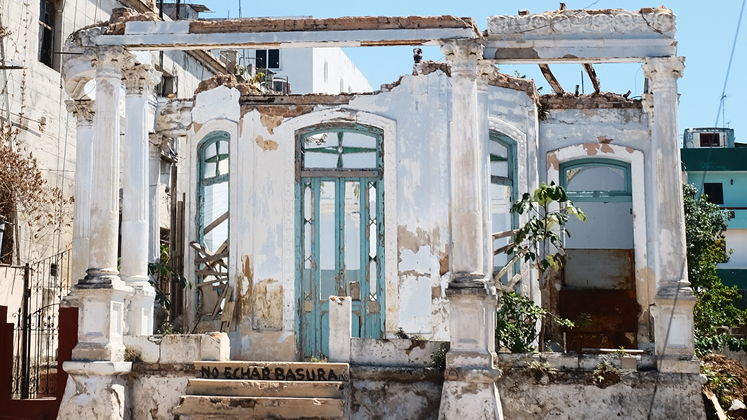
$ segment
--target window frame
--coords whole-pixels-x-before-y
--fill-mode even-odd
[[[701,195],[705,195],[708,199],[708,202],[719,205],[724,205],[723,182],[708,182],[710,183],[703,182],[703,190]],[[717,186],[719,191],[717,195],[715,193],[713,196],[707,192],[707,185],[709,188],[713,188]],[[715,199],[720,198],[720,201]]]
[[[202,246],[204,246],[205,235],[204,230],[206,226],[204,218],[204,209],[205,187],[222,183],[228,183],[228,201],[227,205],[229,213],[229,218],[225,221],[229,224],[227,227],[227,240],[230,246],[230,144],[231,137],[228,132],[221,130],[217,130],[207,135],[197,146],[197,176],[196,189],[197,205],[195,217],[195,221],[197,237],[197,242]],[[228,173],[212,176],[206,178],[205,173],[207,165],[204,157],[207,148],[212,145],[221,141],[225,141],[228,146],[227,160],[229,168]],[[216,156],[220,156],[219,148],[216,148]],[[219,158],[216,162],[216,169],[218,164]]]
[[[302,177],[373,177],[381,180],[383,175],[383,130],[373,127],[361,125],[337,125],[329,127],[313,127],[298,131],[298,136],[296,160],[299,174],[299,179]],[[364,133],[376,138],[376,167],[372,169],[327,168],[304,168],[305,156],[304,144],[307,137],[324,133],[340,133],[338,132]]]
[[[37,58],[39,62],[54,70],[55,62],[54,51],[56,39],[57,14],[56,5],[53,0],[40,0],[39,14],[38,21],[39,25],[38,44]],[[49,42],[48,50],[45,54],[43,50],[45,44],[45,40]],[[48,8],[42,9],[42,5],[46,5]],[[45,12],[47,19],[42,19]]]
[[[569,199],[574,202],[632,202],[632,185],[630,163],[608,158],[582,158],[561,163],[559,169],[559,179],[560,185],[564,188]],[[582,168],[585,167],[611,167],[623,170],[624,184],[624,190],[581,191],[568,191],[567,171],[571,169]]]

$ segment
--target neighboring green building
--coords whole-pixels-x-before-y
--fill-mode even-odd
[[[747,144],[735,143],[734,130],[729,128],[690,128],[685,130],[681,155],[683,169],[687,174],[687,182],[696,185],[700,193],[707,194],[710,201],[729,211],[730,217],[728,229],[725,233],[727,249],[733,249],[729,262],[718,265],[718,275],[726,286],[737,286],[743,296],[738,307],[747,308]]]

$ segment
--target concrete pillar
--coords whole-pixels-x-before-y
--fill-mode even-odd
[[[443,41],[442,52],[452,64],[451,78],[452,96],[450,141],[451,171],[451,235],[450,258],[451,280],[446,292],[450,307],[451,348],[446,357],[446,370],[438,419],[502,419],[502,409],[496,384],[501,372],[494,367],[494,330],[497,299],[495,289],[488,281],[492,266],[485,254],[492,246],[490,231],[485,225],[490,219],[485,216],[487,195],[487,164],[485,160],[488,137],[486,109],[487,86],[481,83],[478,89],[478,60],[482,58],[483,45],[477,40]]]
[[[67,111],[73,114],[77,121],[76,166],[75,178],[73,231],[72,250],[72,281],[74,285],[85,276],[88,268],[90,224],[90,207],[93,157],[92,152],[92,147],[94,132],[93,127],[94,101],[90,100],[66,100]]]
[[[352,297],[347,297],[331,296],[329,300],[329,361],[332,363],[349,363],[351,355],[352,308]]]
[[[152,227],[149,232],[148,249],[148,261],[154,263],[160,259],[160,228],[159,221],[160,207],[159,192],[161,187],[160,178],[161,154],[161,146],[165,139],[161,134],[153,133],[149,135],[149,165],[148,163],[149,179],[148,204],[149,224]]]
[[[147,269],[149,260],[149,175],[148,100],[151,90],[159,82],[161,73],[153,71],[150,65],[137,63],[127,66],[123,72],[123,80],[126,88],[125,107],[127,128],[125,133],[124,148],[123,172],[128,175],[123,178],[122,221],[121,243],[128,245],[121,248],[121,275],[126,284],[134,289],[134,295],[130,300],[127,308],[125,334],[130,335],[151,335],[153,331],[153,305],[155,297],[155,291],[149,280]]]
[[[657,291],[652,309],[655,330],[656,352],[660,359],[660,371],[698,373],[698,362],[691,362],[695,355],[693,332],[693,307],[696,301],[687,278],[686,245],[678,130],[678,114],[677,79],[681,77],[684,69],[684,57],[664,58],[648,58],[643,66],[644,74],[649,81],[653,97],[653,120],[651,124],[652,148],[652,161],[653,190],[648,201],[653,207],[653,245],[654,267]]]
[[[133,291],[120,280],[117,269],[118,227],[119,217],[119,103],[121,84],[121,65],[125,58],[124,49],[117,47],[97,49],[92,64],[95,68],[96,96],[93,124],[94,136],[92,147],[93,162],[92,166],[89,251],[87,275],[76,284],[75,291],[80,300],[79,321],[79,342],[73,351],[73,360],[122,361],[124,356],[124,347],[122,340],[125,306],[125,298]]]
[[[481,193],[481,206],[483,226],[483,236],[486,240],[483,244],[483,270],[488,281],[492,280],[492,274],[494,263],[492,231],[492,215],[490,197],[491,174],[490,163],[490,133],[487,110],[489,101],[488,92],[489,80],[497,77],[498,69],[493,63],[485,60],[479,60],[477,70],[477,91],[478,109],[483,111],[478,113],[478,138],[480,150],[478,154],[482,172]]]

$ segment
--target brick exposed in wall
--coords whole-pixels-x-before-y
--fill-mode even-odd
[[[539,102],[547,109],[642,109],[642,104],[640,100],[625,99],[622,95],[610,92],[597,93],[576,96],[571,93],[566,93],[562,96],[556,95],[542,95]]]

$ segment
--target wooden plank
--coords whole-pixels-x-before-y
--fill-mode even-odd
[[[543,75],[550,85],[556,95],[563,95],[564,91],[560,84],[551,71],[548,64],[539,64],[540,69]]]
[[[516,235],[519,231],[519,229],[518,229],[507,231],[495,233],[492,235],[492,239],[494,240],[506,237],[511,237]]]
[[[205,235],[206,235],[215,228],[222,223],[227,220],[229,216],[229,212],[227,210],[225,213],[220,216],[204,228],[203,233]]]
[[[195,270],[195,274],[199,276],[209,276],[224,277],[228,277],[228,273],[227,272],[223,272],[223,273],[212,270]]]
[[[195,265],[201,264],[204,263],[213,262],[228,257],[229,253],[228,251],[223,251],[225,252],[204,257],[196,258],[194,261]]]
[[[514,247],[515,247],[516,244],[512,242],[510,243],[505,245],[499,248],[494,251],[494,255],[498,255],[502,253],[506,252]]]
[[[517,260],[518,262],[518,260],[520,256],[521,255],[517,254],[497,273],[494,276],[494,282],[500,282],[500,279]]]
[[[600,93],[600,82],[598,77],[597,76],[592,64],[590,63],[584,63],[582,64],[588,75],[593,85],[594,89],[596,93]]]

